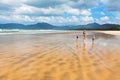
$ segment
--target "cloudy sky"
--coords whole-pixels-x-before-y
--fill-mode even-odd
[[[0,23],[16,23],[31,24],[41,22],[46,22],[55,25],[71,25],[86,24],[96,22],[101,24],[108,23],[120,24],[120,0],[0,0]]]

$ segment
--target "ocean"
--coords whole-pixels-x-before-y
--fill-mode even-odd
[[[67,32],[74,32],[74,30],[28,30],[14,29],[0,29],[0,35],[4,35],[13,34],[34,34],[47,33],[54,33]]]

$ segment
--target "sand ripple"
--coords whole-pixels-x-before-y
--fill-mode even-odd
[[[100,44],[99,45],[100,41],[105,41],[103,40],[97,40],[93,43],[92,44],[91,39],[87,39],[87,40],[83,42],[82,37],[78,40],[75,39],[75,34],[54,34],[50,35],[39,35],[41,36],[35,35],[31,35],[32,39],[29,39],[27,35],[26,34],[27,39],[23,39],[22,35],[19,35],[20,36],[20,40],[15,40],[15,42],[11,43],[4,43],[0,45],[1,48],[0,53],[0,80],[120,80],[120,59],[119,49],[118,45],[114,45],[113,47],[109,47],[110,43],[107,41]],[[17,37],[19,36],[17,35],[13,37]],[[106,43],[106,45],[103,44]]]

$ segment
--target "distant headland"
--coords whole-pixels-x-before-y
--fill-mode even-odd
[[[51,30],[85,30],[83,29],[90,30],[120,30],[120,25],[116,24],[111,24],[107,23],[109,24],[105,23],[107,24],[101,24],[103,25],[96,23],[92,23],[84,25],[70,26],[57,26],[46,23],[39,23],[28,25],[21,24],[17,23],[8,23],[4,24],[0,24],[0,29],[19,29],[34,30],[45,29],[46,30],[50,29]]]

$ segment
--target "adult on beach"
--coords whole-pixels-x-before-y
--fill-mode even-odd
[[[85,41],[86,37],[86,30],[84,30],[83,33],[83,38]]]

